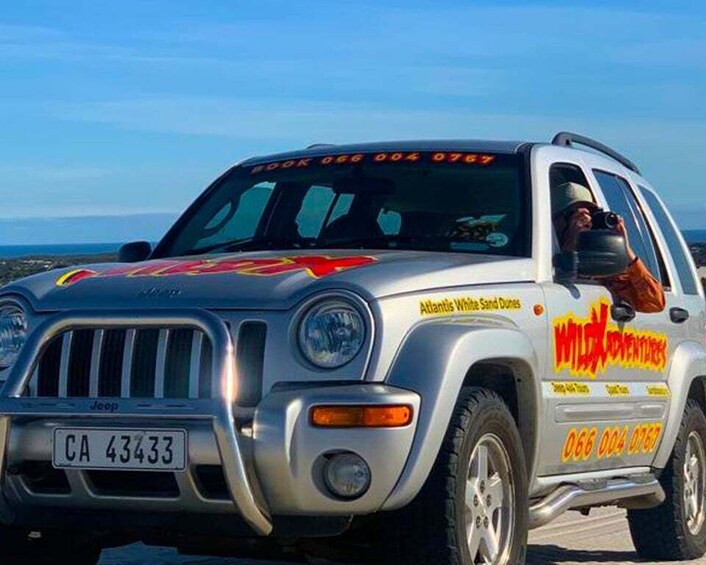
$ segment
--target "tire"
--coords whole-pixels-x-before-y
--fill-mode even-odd
[[[525,562],[528,522],[527,476],[522,445],[515,421],[501,398],[494,392],[477,388],[464,388],[457,403],[444,441],[432,471],[422,490],[412,503],[385,519],[385,562],[392,563],[419,564],[470,565],[477,562],[476,556],[490,553],[489,534],[495,531],[498,549],[492,562],[498,565],[521,565]],[[481,468],[485,453],[486,473]],[[471,556],[471,547],[476,548],[475,556]],[[473,533],[468,542],[467,530]]]
[[[703,556],[706,550],[706,418],[700,405],[693,400],[688,400],[671,457],[660,478],[660,482],[666,494],[666,501],[656,508],[641,510],[628,510],[628,518],[632,539],[639,557],[650,560],[690,560]],[[687,467],[691,477],[696,473],[698,477],[687,480]]]
[[[0,528],[0,564],[5,565],[45,565],[61,563],[69,563],[73,565],[96,565],[100,559],[102,549],[96,543],[83,536],[65,532],[57,532],[43,533],[41,537],[33,538],[27,530],[11,528]]]

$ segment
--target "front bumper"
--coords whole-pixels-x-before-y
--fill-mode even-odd
[[[160,312],[157,316],[143,312],[125,312],[52,316],[31,335],[0,396],[0,475],[3,481],[0,520],[10,524],[18,513],[26,516],[34,507],[38,515],[46,508],[113,512],[160,512],[182,514],[239,514],[257,536],[272,533],[274,515],[307,516],[346,516],[370,513],[380,509],[400,478],[412,446],[420,400],[416,393],[382,385],[356,384],[308,387],[269,392],[255,410],[237,408],[237,381],[233,369],[233,341],[224,323],[216,316],[204,311]],[[23,396],[37,359],[51,336],[67,330],[88,327],[136,327],[161,325],[190,326],[203,332],[220,354],[214,356],[214,390],[219,391],[212,400],[192,400],[116,398],[114,413],[96,413],[89,398],[37,398]],[[51,468],[54,429],[60,426],[83,427],[181,428],[188,431],[188,463],[186,471],[170,473],[175,488],[151,492],[149,488],[120,494],[104,486],[112,477],[78,469],[55,471]],[[318,404],[409,404],[414,408],[415,420],[404,428],[332,429],[314,428],[308,421],[309,407]],[[371,469],[372,481],[369,490],[357,500],[341,500],[328,493],[320,476],[325,454],[351,450],[364,458]],[[63,489],[39,488],[26,471],[38,465],[50,473],[65,473]],[[217,468],[226,496],[215,496],[205,491],[198,471]]]

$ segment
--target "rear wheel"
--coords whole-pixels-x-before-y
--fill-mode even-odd
[[[410,505],[400,510],[387,524],[388,562],[414,564],[442,563],[456,565],[488,564],[499,565],[518,565],[524,563],[527,533],[527,482],[523,450],[515,421],[501,398],[491,391],[468,387],[462,391],[434,468],[422,491]]]
[[[667,497],[663,504],[653,509],[628,511],[628,518],[633,542],[640,557],[653,560],[682,560],[693,559],[703,556],[706,550],[706,418],[700,405],[692,400],[688,400],[670,461],[659,479]]]

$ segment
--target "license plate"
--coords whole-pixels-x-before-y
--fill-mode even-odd
[[[146,470],[164,470],[180,471],[186,468],[187,435],[185,430],[152,429],[148,430],[133,429],[79,428],[58,428],[54,430],[53,463],[55,468]]]

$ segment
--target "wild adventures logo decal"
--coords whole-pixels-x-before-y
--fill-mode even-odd
[[[375,257],[365,256],[331,257],[320,255],[248,259],[231,257],[209,260],[159,260],[140,265],[123,265],[100,272],[89,269],[78,269],[65,273],[56,282],[57,286],[69,286],[84,280],[94,278],[129,277],[159,277],[183,275],[188,276],[200,276],[214,274],[230,274],[260,276],[274,276],[296,272],[304,272],[312,278],[320,278],[353,268],[371,264],[378,261]]]
[[[554,369],[557,374],[568,369],[570,375],[594,379],[611,367],[663,372],[666,366],[668,342],[666,334],[644,331],[626,327],[621,329],[610,320],[610,302],[602,299],[591,305],[588,315],[584,318],[577,317],[573,312],[553,321],[554,360]]]

